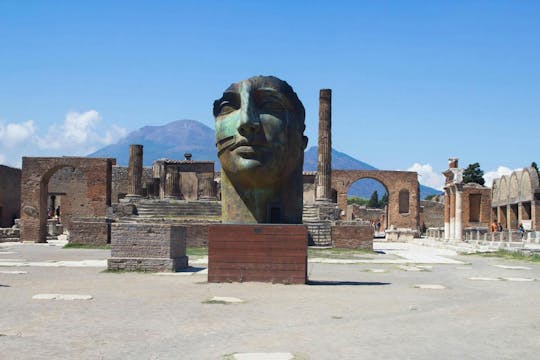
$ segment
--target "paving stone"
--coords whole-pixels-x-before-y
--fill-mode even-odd
[[[442,289],[446,289],[446,287],[442,285],[438,284],[418,284],[414,285],[415,288],[424,289],[438,290]]]
[[[500,278],[484,277],[470,277],[467,279],[477,281],[498,281],[502,280]]]
[[[23,274],[27,274],[27,272],[25,271],[0,271],[0,274],[13,274],[18,275]]]
[[[68,301],[77,300],[91,300],[94,298],[90,295],[68,294],[37,294],[32,297],[33,299],[40,300],[70,300]]]
[[[510,281],[521,282],[531,282],[537,280],[534,278],[529,278],[511,277],[501,277],[502,280]]]
[[[1,251],[0,254],[1,255],[16,254],[16,252],[8,251]]]
[[[501,265],[492,265],[499,268],[515,270],[532,270],[532,268],[523,266],[519,266]]]
[[[208,300],[209,302],[228,303],[243,303],[244,301],[244,300],[234,297],[223,297],[217,296]]]
[[[470,266],[459,266],[455,268],[458,270],[472,270],[472,267]]]
[[[294,359],[294,355],[290,353],[237,353],[233,355],[233,359],[238,360],[290,360]]]
[[[378,273],[384,273],[387,271],[384,269],[366,269],[367,272]]]
[[[397,267],[403,271],[414,272],[426,271],[426,269],[416,266],[402,265],[402,266]]]

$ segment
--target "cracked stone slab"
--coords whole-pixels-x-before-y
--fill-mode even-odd
[[[236,353],[232,355],[232,359],[237,360],[290,360],[294,359],[294,355],[291,353],[283,353]]]
[[[27,274],[27,272],[25,271],[0,271],[0,274],[12,274],[16,275]]]
[[[517,270],[532,270],[532,268],[524,266],[519,266],[501,265],[494,265],[492,266],[504,269]]]
[[[437,290],[446,289],[446,287],[442,285],[438,284],[416,284],[415,283],[414,288],[424,289]]]
[[[75,300],[91,300],[94,298],[90,295],[70,294],[37,294],[32,297],[32,299],[39,300],[66,300],[70,301]]]

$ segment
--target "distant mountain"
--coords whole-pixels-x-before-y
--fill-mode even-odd
[[[183,159],[186,152],[192,153],[192,160],[208,160],[217,161],[217,156],[215,148],[215,133],[213,129],[197,121],[191,120],[179,120],[160,126],[146,126],[132,132],[115,144],[111,144],[87,156],[96,157],[113,157],[117,159],[117,165],[127,166],[129,162],[129,144],[140,144],[144,146],[143,153],[143,166],[151,166],[155,160],[162,158],[177,159]]]
[[[109,145],[87,156],[94,157],[109,157],[116,158],[118,165],[128,166],[129,158],[129,144],[142,144],[144,148],[143,162],[145,166],[151,166],[155,160],[165,158],[182,160],[186,152],[192,153],[192,160],[210,160],[216,162],[216,169],[220,168],[215,146],[215,133],[213,129],[197,121],[191,120],[179,120],[160,126],[146,126],[132,132],[115,144]],[[348,170],[377,170],[377,168],[356,159],[342,152],[332,149],[332,168]],[[353,184],[349,191],[349,195],[367,198],[376,190],[381,197],[386,191],[383,185],[372,179],[362,179]],[[312,146],[305,152],[304,163],[304,171],[317,171],[317,146]],[[440,194],[439,190],[420,185],[421,198],[434,194]]]

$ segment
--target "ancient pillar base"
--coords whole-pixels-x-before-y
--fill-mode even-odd
[[[260,224],[241,225],[223,224],[209,225],[208,276],[208,283],[235,282],[260,282],[294,284],[305,284],[307,280],[307,244],[308,238],[306,225]]]

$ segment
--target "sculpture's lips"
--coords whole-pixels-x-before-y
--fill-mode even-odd
[[[257,158],[261,153],[262,152],[266,150],[267,148],[266,146],[258,145],[242,145],[235,147],[234,152],[240,156],[246,158]]]

